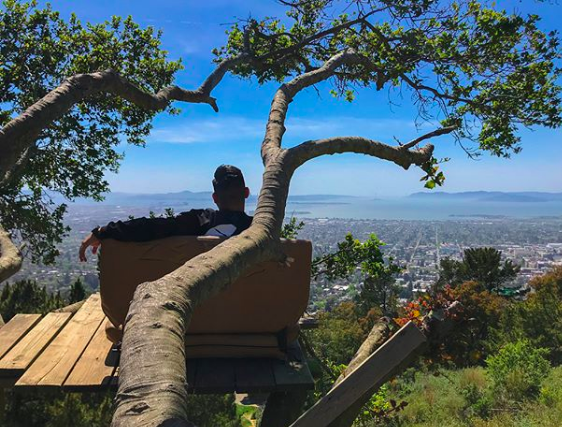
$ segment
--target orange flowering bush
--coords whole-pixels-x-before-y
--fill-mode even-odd
[[[436,316],[441,319],[443,316],[452,317],[458,317],[458,309],[451,313],[447,309],[458,300],[455,290],[451,286],[447,285],[437,292],[423,295],[403,306],[399,312],[400,316],[394,319],[399,326],[403,326],[409,321],[413,321],[416,325],[421,327],[426,319],[430,316]]]
[[[467,282],[455,287],[446,285],[441,290],[423,295],[405,305],[401,309],[398,317],[393,320],[401,327],[410,320],[420,327],[427,327],[432,320],[446,321],[448,325],[446,338],[441,336],[431,337],[429,349],[429,359],[433,362],[451,362],[459,366],[465,366],[483,363],[483,359],[486,357],[485,342],[489,334],[490,327],[497,324],[503,312],[509,304],[508,300],[486,289],[480,284],[476,282]],[[449,310],[454,306],[454,310]]]

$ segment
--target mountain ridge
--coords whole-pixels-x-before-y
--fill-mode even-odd
[[[562,201],[562,192],[546,192],[530,191],[512,192],[490,191],[445,192],[440,190],[436,192],[418,192],[410,194],[407,198],[420,199],[438,199],[445,200],[489,202],[507,202],[530,203],[538,203],[556,201]]]

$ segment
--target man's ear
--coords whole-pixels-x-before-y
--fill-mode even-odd
[[[250,189],[247,187],[245,187],[244,192],[244,198],[248,199],[247,198],[249,197],[250,193]]]
[[[215,204],[219,204],[217,202],[218,197],[217,197],[216,193],[213,192],[212,194],[212,198]]]

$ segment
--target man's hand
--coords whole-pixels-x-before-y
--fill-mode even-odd
[[[80,261],[85,262],[87,261],[86,256],[86,251],[89,246],[92,246],[92,253],[96,255],[99,245],[100,247],[101,241],[91,233],[82,241],[79,251],[79,257]]]

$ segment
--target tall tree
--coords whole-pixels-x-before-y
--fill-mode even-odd
[[[32,259],[50,263],[58,253],[56,245],[67,230],[62,221],[66,206],[54,203],[51,196],[58,192],[69,200],[84,196],[100,200],[109,187],[103,175],[107,170],[116,171],[122,156],[115,148],[123,139],[134,145],[144,145],[144,139],[149,133],[156,110],[124,97],[111,96],[108,92],[117,91],[128,85],[137,89],[142,100],[144,91],[158,90],[170,84],[176,71],[182,68],[179,61],[167,61],[167,54],[160,46],[160,33],[149,27],[143,30],[130,18],[115,17],[104,23],[83,25],[74,14],[67,23],[48,5],[43,9],[38,8],[35,0],[25,3],[14,0],[5,0],[0,8],[0,181],[0,226],[19,240],[28,241],[27,250]],[[177,111],[166,103],[162,109],[172,113]],[[128,79],[119,79],[120,74]]]
[[[479,283],[486,289],[490,291],[498,291],[501,285],[515,279],[521,268],[508,259],[503,261],[501,260],[502,252],[492,247],[483,247],[481,248],[469,248],[464,250],[463,255],[463,259],[459,261],[446,258],[441,261],[439,274],[439,278],[436,284],[439,288],[447,284],[455,286],[467,281],[474,281]]]
[[[79,277],[70,287],[69,292],[68,299],[68,303],[71,304],[84,300],[86,296],[86,290],[82,281]]]
[[[557,127],[562,123],[560,92],[558,85],[560,49],[556,33],[545,34],[537,28],[539,17],[514,15],[484,6],[477,1],[401,0],[279,0],[288,7],[287,19],[248,20],[235,25],[229,32],[227,45],[215,51],[217,67],[197,91],[189,91],[176,87],[165,87],[176,68],[159,55],[157,61],[166,77],[154,81],[152,69],[146,70],[139,54],[120,44],[119,54],[126,55],[118,64],[90,63],[60,85],[53,80],[45,88],[47,93],[28,98],[21,108],[8,114],[0,134],[0,193],[10,195],[30,167],[37,167],[46,138],[63,121],[64,136],[75,137],[77,142],[65,151],[70,158],[83,147],[90,148],[87,132],[101,132],[97,126],[131,118],[139,127],[131,139],[140,142],[155,111],[170,110],[171,100],[206,103],[217,109],[211,92],[228,70],[241,77],[255,76],[260,83],[272,80],[282,83],[273,98],[261,151],[264,168],[263,181],[252,226],[246,230],[160,279],[139,285],[130,309],[124,337],[114,426],[189,426],[186,399],[185,333],[194,308],[232,283],[249,266],[268,260],[291,261],[283,254],[279,240],[291,176],[309,160],[325,155],[349,152],[370,155],[407,169],[413,165],[422,168],[427,188],[443,183],[430,139],[452,133],[459,142],[473,141],[471,156],[483,150],[504,158],[519,151],[518,127],[538,125]],[[343,136],[305,142],[286,149],[282,145],[289,105],[304,88],[329,80],[335,93],[351,100],[355,86],[410,92],[421,115],[431,123],[441,122],[434,130],[405,143],[392,145],[359,136]],[[47,168],[49,181],[56,190],[65,188],[58,178],[79,180],[80,169],[68,167],[60,173]],[[102,104],[84,119],[65,121],[74,111]],[[5,212],[0,219],[6,230],[16,229]],[[5,270],[16,268],[17,257],[6,258]],[[1,260],[10,244],[1,234]],[[158,54],[153,42],[148,42],[149,59]],[[113,37],[108,37],[96,51],[112,45]],[[2,35],[10,41],[15,35],[9,30]],[[5,3],[11,11],[17,4],[12,1]],[[17,56],[20,44],[9,50]],[[55,144],[53,159],[60,153]],[[31,182],[45,183],[36,177]],[[115,70],[102,70],[111,65]]]

